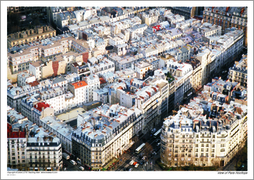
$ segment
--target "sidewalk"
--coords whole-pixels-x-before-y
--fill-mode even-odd
[[[228,165],[227,163],[226,165],[227,166],[225,166],[218,168],[218,171],[236,171],[236,170],[235,166],[236,162],[235,156],[230,163],[229,161]]]

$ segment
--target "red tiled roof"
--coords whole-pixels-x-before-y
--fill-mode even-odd
[[[28,83],[28,84],[33,87],[39,85],[39,82],[38,81],[34,81],[30,83]]]
[[[25,131],[22,131],[12,132],[12,126],[11,125],[7,123],[7,138],[25,138],[26,136],[26,135]]]
[[[106,83],[106,80],[103,78],[99,78],[100,82],[100,84],[102,84]]]
[[[78,82],[72,83],[72,85],[73,85],[75,89],[82,87],[87,86],[87,83],[84,81],[80,81]]]
[[[35,108],[41,112],[43,107],[45,110],[46,108],[51,106],[50,105],[45,103],[46,102],[40,102],[36,104],[35,103],[34,108]]]

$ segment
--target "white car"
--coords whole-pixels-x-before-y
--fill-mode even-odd
[[[72,165],[77,165],[77,163],[73,160],[70,161]]]
[[[138,162],[135,166],[136,169],[139,165]]]
[[[80,166],[79,169],[83,171],[84,171],[84,167]]]
[[[131,160],[129,164],[130,165],[134,165],[132,164],[136,161],[132,160]]]

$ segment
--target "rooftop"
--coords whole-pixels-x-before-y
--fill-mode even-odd
[[[75,89],[82,87],[87,86],[87,83],[84,81],[80,81],[78,82],[72,83],[72,85],[73,85]]]

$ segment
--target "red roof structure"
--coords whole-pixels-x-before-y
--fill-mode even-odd
[[[32,87],[39,85],[39,83],[36,79],[36,81],[34,81],[30,83],[27,83]]]
[[[80,81],[78,82],[72,83],[72,85],[73,85],[75,89],[82,87],[87,86],[87,83],[84,81]]]
[[[103,78],[99,78],[100,82],[100,84],[105,84],[106,82],[107,81]]]
[[[26,137],[26,133],[24,129],[24,131],[17,131],[13,132],[12,130],[12,126],[8,123],[7,124],[7,138],[25,138]]]
[[[156,25],[158,26],[153,26],[153,30],[154,28],[157,32],[158,31],[162,28],[161,27],[160,25]]]
[[[50,105],[45,103],[46,102],[38,102],[38,103],[34,105],[34,109],[35,108],[41,112],[42,110],[48,108],[46,107],[50,107]]]

